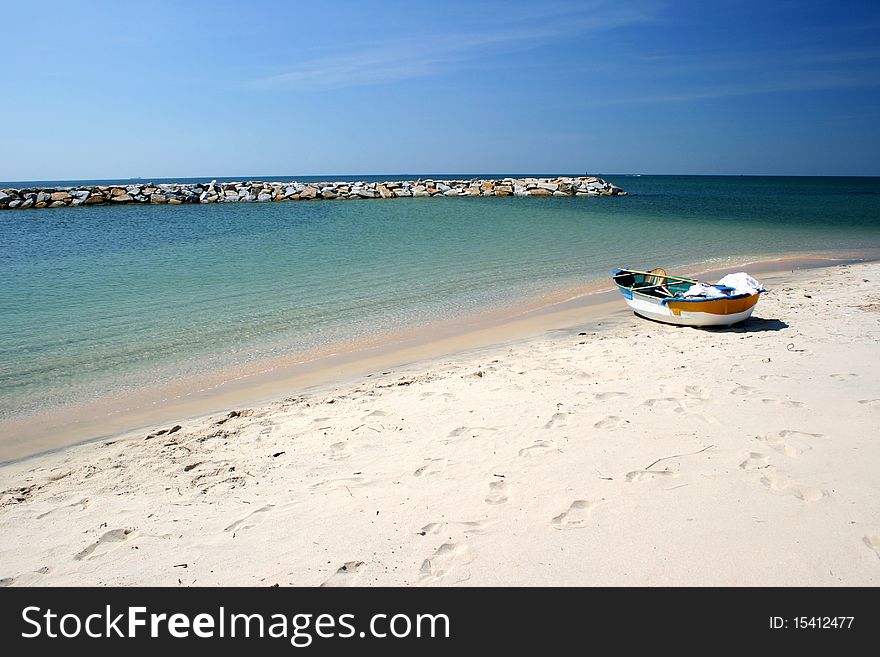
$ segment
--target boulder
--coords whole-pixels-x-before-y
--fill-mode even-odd
[[[527,192],[531,196],[551,196],[552,192],[546,188],[540,187],[535,188],[531,189]]]
[[[157,193],[152,193],[149,198],[149,202],[152,204],[163,204],[167,202],[167,200],[165,196],[161,194]],[[128,196],[128,194],[125,195]]]
[[[115,195],[110,198],[110,201],[118,203],[122,203],[131,202],[132,198],[128,193],[123,190],[122,189],[122,193]]]
[[[304,188],[299,194],[300,198],[305,199],[315,199],[318,195],[318,189],[310,186]]]

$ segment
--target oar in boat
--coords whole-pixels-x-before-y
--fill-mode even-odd
[[[621,273],[613,276],[613,278],[616,278],[624,276],[628,274],[640,274],[650,276],[654,276],[660,278],[685,282],[695,284],[700,282],[698,280],[669,275],[643,271],[627,269],[628,270],[621,270]]]

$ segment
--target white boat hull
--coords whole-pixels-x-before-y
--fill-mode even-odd
[[[633,292],[624,295],[629,306],[636,314],[649,319],[671,324],[700,327],[717,326],[728,326],[747,320],[753,313],[759,294],[740,299],[692,301],[668,301],[664,303],[658,298]]]

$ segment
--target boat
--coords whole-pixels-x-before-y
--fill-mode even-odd
[[[611,275],[630,308],[639,316],[664,323],[697,327],[730,326],[748,319],[753,312],[761,294],[766,291],[763,286],[746,273],[741,272],[727,275],[714,284],[704,283],[694,279],[669,275],[661,267],[648,271],[629,269],[615,269]]]

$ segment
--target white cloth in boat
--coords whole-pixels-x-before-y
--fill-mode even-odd
[[[697,283],[692,285],[689,289],[683,292],[681,296],[685,298],[692,297],[696,297],[713,298],[726,296],[723,291],[713,286],[701,283]]]
[[[684,298],[697,297],[711,299],[745,294],[752,295],[764,290],[763,286],[748,274],[743,272],[729,274],[725,276],[714,285],[709,285],[701,283],[696,283],[680,295]]]
[[[743,271],[738,273],[728,274],[718,281],[716,285],[729,287],[733,289],[732,295],[738,295],[745,294],[752,295],[763,291],[763,285]]]

